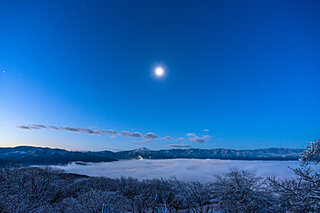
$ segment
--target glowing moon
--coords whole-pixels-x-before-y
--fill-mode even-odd
[[[164,74],[164,69],[161,67],[157,67],[155,70],[155,75],[159,77],[163,76]]]

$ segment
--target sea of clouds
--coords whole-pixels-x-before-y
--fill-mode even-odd
[[[233,160],[196,159],[168,159],[164,160],[122,160],[114,162],[94,163],[88,163],[85,165],[81,165],[74,163],[72,163],[66,166],[53,166],[57,168],[63,169],[68,172],[92,176],[104,176],[112,178],[127,177],[134,177],[139,179],[168,178],[175,177],[180,180],[189,181],[209,182],[213,179],[215,175],[223,174],[234,168],[244,169],[256,172],[257,176],[265,177],[274,176],[283,179],[292,179],[294,175],[290,168],[296,168],[300,165],[298,161],[255,161]]]

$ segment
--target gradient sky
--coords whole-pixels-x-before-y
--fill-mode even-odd
[[[133,1],[129,0],[99,1],[94,0],[48,1],[1,0],[0,7],[0,146],[32,145],[58,147],[75,150],[132,149],[143,146],[153,149],[160,149],[177,146],[187,146],[203,148],[226,148],[245,149],[275,147],[302,148],[320,135],[320,1],[269,0],[253,1],[161,1],[155,0]],[[159,65],[165,68],[165,77],[160,79],[153,76],[153,70]],[[115,130],[117,134],[101,134],[102,130]],[[145,136],[149,132],[156,134],[156,139]],[[31,125],[46,125],[46,129]],[[139,132],[133,138],[131,132]]]

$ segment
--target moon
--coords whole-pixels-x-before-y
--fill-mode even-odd
[[[155,75],[159,77],[162,77],[164,74],[164,69],[161,67],[157,67],[155,70]]]

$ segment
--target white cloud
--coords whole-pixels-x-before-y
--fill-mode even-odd
[[[165,145],[164,147],[173,148],[191,148],[191,146],[190,145],[182,144],[167,144],[169,145]]]
[[[184,137],[180,137],[175,140],[177,141],[182,141],[186,140]]]
[[[121,131],[120,134],[120,136],[127,137],[134,137],[138,138],[144,136],[139,132],[133,132],[125,131]]]
[[[207,141],[212,137],[208,135],[207,135],[200,137],[196,136],[188,138],[189,141],[192,142],[199,143],[203,143]]]
[[[195,137],[197,135],[194,133],[187,133],[186,136],[189,137]]]
[[[160,139],[168,140],[171,140],[173,138],[169,136],[166,136]]]
[[[158,137],[157,134],[150,132],[149,132],[143,137],[145,138],[152,139],[156,139]]]

